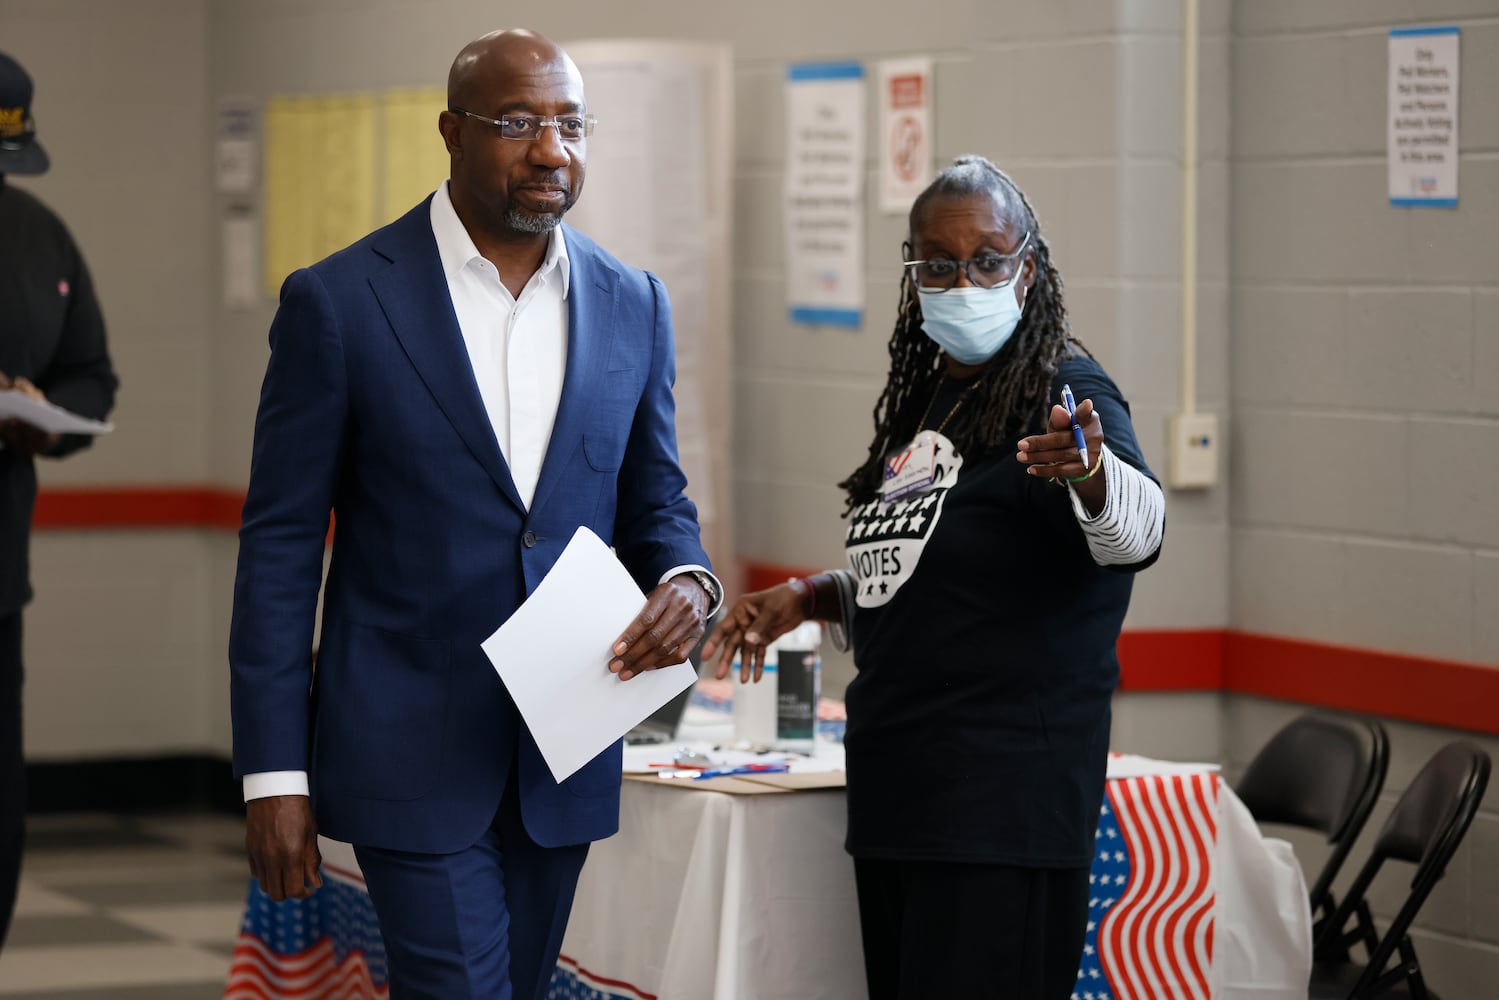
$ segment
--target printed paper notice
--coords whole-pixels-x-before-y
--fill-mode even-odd
[[[225,217],[222,223],[222,280],[224,305],[231,310],[242,310],[254,307],[259,302],[256,264],[257,246],[254,218],[247,212],[236,212]]]
[[[503,681],[557,782],[564,780],[698,679],[691,662],[646,672],[624,682],[607,670],[612,645],[645,605],[645,596],[611,550],[589,529],[579,528],[554,566],[522,606],[481,645]]]
[[[1392,28],[1389,40],[1388,162],[1390,204],[1400,206],[1456,207],[1458,198],[1458,136],[1459,28],[1453,27]]]
[[[859,327],[864,303],[863,252],[864,233],[865,95],[863,67],[855,62],[794,65],[788,71],[785,218],[788,301],[792,323]]]
[[[276,98],[267,103],[264,115],[264,292],[274,300],[286,276],[356,241],[371,230],[375,214],[375,102],[369,95],[346,95],[334,97]]]
[[[383,128],[382,158],[384,183],[381,215],[383,220],[392,221],[403,215],[430,194],[448,177],[450,160],[437,126],[439,115],[446,106],[446,92],[437,88],[390,90],[382,96]]]
[[[220,104],[218,119],[218,135],[215,152],[215,180],[218,191],[229,194],[248,194],[253,192],[256,179],[256,159],[258,151],[255,133],[255,109],[249,101],[241,99],[228,99]]]
[[[882,61],[878,68],[880,131],[878,153],[880,160],[880,208],[882,212],[905,214],[932,177],[932,61],[926,57]]]

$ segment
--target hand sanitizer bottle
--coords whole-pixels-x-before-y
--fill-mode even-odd
[[[734,660],[732,675],[734,681],[732,705],[735,745],[746,749],[767,750],[776,742],[777,699],[778,683],[776,646],[773,642],[767,649],[765,666],[760,681],[739,682],[741,662]]]
[[[807,621],[778,639],[775,646],[777,668],[776,729],[774,744],[777,749],[810,755],[815,753],[818,703],[820,699],[821,661],[820,657],[821,627],[817,621]]]

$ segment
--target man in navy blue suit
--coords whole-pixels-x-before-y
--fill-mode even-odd
[[[230,648],[235,769],[244,781],[251,871],[272,899],[301,898],[320,885],[317,833],[353,843],[387,946],[393,998],[541,998],[546,991],[589,842],[617,831],[620,782],[619,743],[558,785],[479,644],[526,599],[581,525],[611,544],[648,596],[645,607],[615,645],[609,667],[623,679],[685,659],[722,594],[710,571],[677,455],[672,394],[674,363],[670,304],[658,278],[621,263],[561,220],[583,188],[587,137],[593,128],[579,71],[562,50],[534,33],[510,29],[466,45],[453,63],[439,128],[450,157],[450,180],[405,217],[286,280],[271,334],[241,533]],[[330,511],[337,518],[315,669],[310,654]]]

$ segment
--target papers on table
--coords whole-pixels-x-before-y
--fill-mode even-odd
[[[646,672],[624,682],[607,670],[613,644],[644,606],[645,597],[621,563],[592,531],[580,527],[554,566],[530,597],[482,646],[511,695],[556,781],[563,781],[663,705],[696,682],[696,671],[689,662]]]
[[[812,755],[776,752],[761,753],[735,749],[700,741],[642,746],[627,746],[624,751],[623,778],[627,781],[657,784],[666,787],[737,794],[759,794],[844,788],[846,782],[844,749],[842,744],[819,741]],[[673,754],[680,748],[689,748],[707,756],[715,767],[731,767],[748,764],[786,764],[788,771],[768,771],[699,779],[661,780],[660,771],[668,769],[649,765],[673,762]],[[686,772],[675,769],[678,776]]]
[[[48,433],[72,433],[96,435],[111,432],[112,424],[80,416],[51,403],[34,399],[18,390],[0,390],[0,420],[12,418],[18,419]]]
[[[842,744],[829,742],[818,744],[814,753],[810,755],[772,751],[763,753],[726,747],[702,741],[682,741],[674,743],[625,746],[623,755],[622,768],[624,773],[653,774],[662,769],[650,765],[671,763],[678,749],[691,749],[708,758],[714,766],[731,766],[768,763],[788,765],[791,773],[819,773],[845,770],[845,756]]]

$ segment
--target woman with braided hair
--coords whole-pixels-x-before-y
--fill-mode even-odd
[[[982,156],[964,156],[940,173],[911,208],[899,313],[889,345],[891,371],[874,411],[875,432],[864,460],[845,481],[848,567],[745,595],[735,603],[703,651],[723,678],[737,654],[743,681],[759,679],[768,642],[811,617],[828,623],[835,644],[851,643],[858,673],[847,689],[848,849],[854,860],[869,993],[876,1000],[963,996],[1067,998],[1073,991],[1089,925],[1089,868],[1104,785],[1111,698],[1119,675],[1114,646],[1127,608],[1133,574],[1156,560],[1164,529],[1164,496],[1141,455],[1122,393],[1070,331],[1060,277],[1031,205],[1010,178]],[[1063,405],[1063,386],[1076,397],[1075,420]]]

